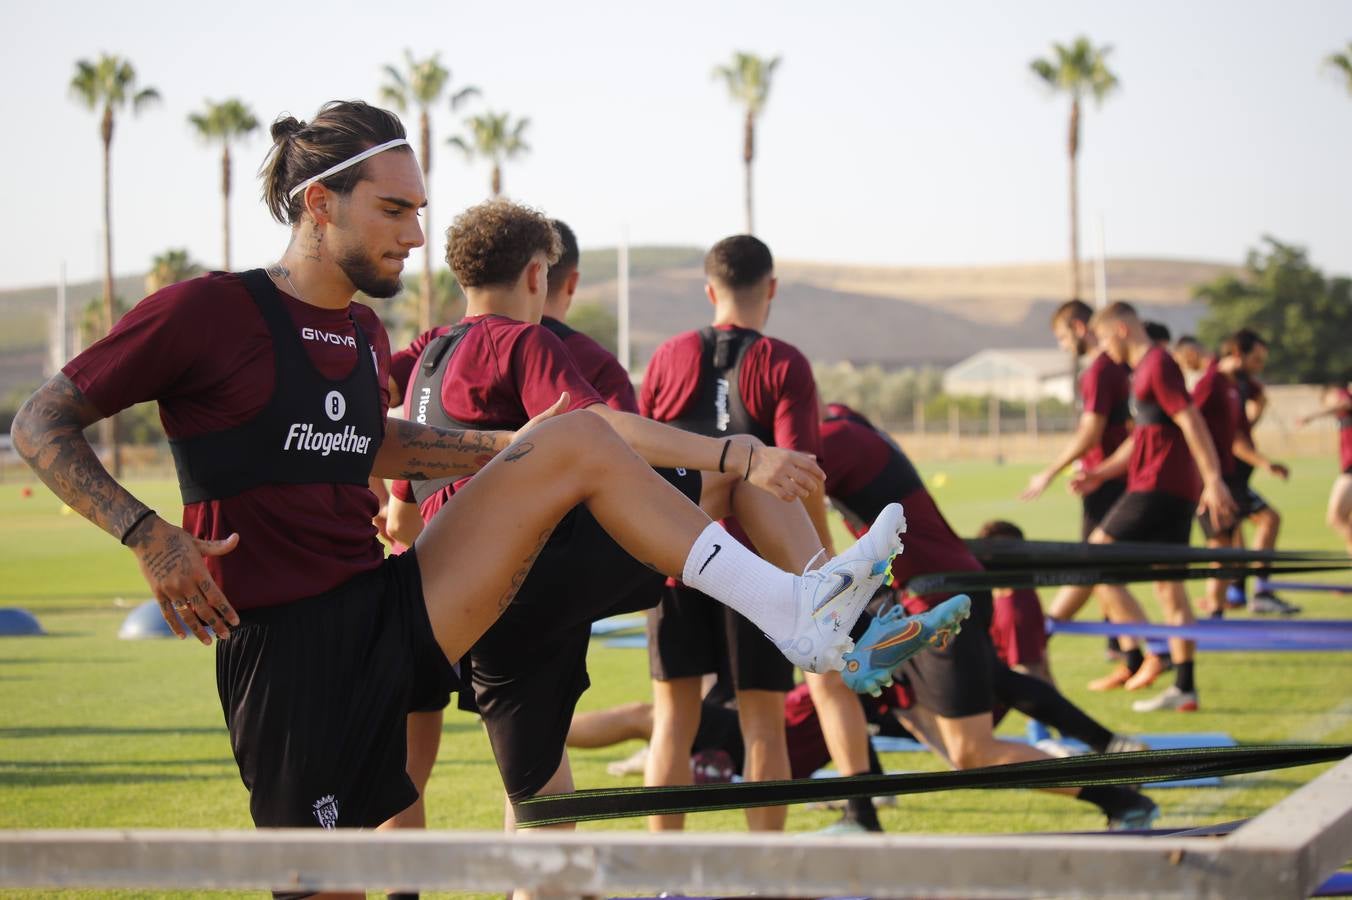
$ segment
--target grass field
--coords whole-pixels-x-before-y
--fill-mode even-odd
[[[147,597],[132,556],[78,517],[60,514],[60,503],[38,484],[25,500],[17,483],[0,484],[0,606],[22,606],[37,615],[50,635],[36,638],[0,638],[0,828],[140,827],[248,828],[247,798],[231,758],[214,686],[213,653],[190,641],[123,642],[115,634],[129,607]],[[1065,693],[1119,732],[1226,731],[1242,742],[1285,741],[1352,742],[1352,654],[1217,654],[1203,657],[1199,667],[1202,712],[1145,717],[1130,712],[1128,696],[1090,694],[1082,684],[1103,671],[1102,643],[1092,639],[1061,637],[1052,642],[1052,664]],[[896,832],[1015,832],[1099,828],[1102,818],[1085,804],[1034,792],[982,791],[906,797],[881,813],[885,829]],[[958,463],[922,466],[926,475],[947,474],[935,496],[959,533],[970,534],[987,517],[1018,521],[1033,539],[1069,539],[1078,529],[1078,505],[1058,489],[1031,506],[1013,499],[1031,470],[1022,466]],[[475,719],[451,711],[429,793],[429,822],[438,829],[496,829],[501,819],[500,785],[483,731]],[[1155,791],[1166,825],[1196,825],[1254,815],[1324,769],[1313,767],[1230,779],[1223,788]],[[1286,516],[1285,547],[1338,549],[1322,523],[1324,499],[1334,471],[1330,459],[1299,461],[1291,483],[1260,482],[1258,486]],[[595,647],[590,658],[593,686],[581,703],[587,710],[649,696],[644,652]],[[615,785],[603,765],[634,750],[633,745],[573,755],[577,783],[584,787]],[[132,483],[133,491],[173,519],[177,513],[176,486],[166,481]],[[1346,618],[1349,599],[1308,594],[1299,598],[1312,618]],[[691,817],[696,830],[738,830],[744,825],[740,813],[712,813]],[[835,819],[834,813],[797,808],[789,816],[791,830],[817,830]],[[925,755],[886,756],[888,768],[935,769],[940,764]],[[636,820],[583,826],[587,828],[639,829],[644,823]],[[1016,713],[1002,730],[1017,733],[1025,723]]]

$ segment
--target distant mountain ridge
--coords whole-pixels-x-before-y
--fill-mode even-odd
[[[889,369],[919,365],[946,366],[985,348],[1032,348],[1049,346],[1048,320],[1065,291],[1065,263],[932,267],[890,267],[781,260],[777,264],[779,287],[767,331],[796,345],[813,361],[877,364]],[[635,247],[630,249],[631,333],[634,365],[641,370],[656,346],[674,334],[708,324],[711,310],[703,290],[702,249],[693,247]],[[1191,299],[1193,287],[1239,267],[1188,260],[1110,259],[1106,267],[1109,297],[1137,302],[1146,316],[1161,319],[1178,333],[1193,330],[1206,308]],[[53,285],[0,291],[0,395],[40,380],[57,292]],[[597,302],[614,310],[617,293],[615,248],[583,251],[578,303]],[[67,285],[69,314],[76,316],[102,289],[98,280]],[[115,287],[120,296],[138,298],[144,294],[144,276],[120,276]],[[1086,264],[1083,283],[1093,286],[1096,272]]]

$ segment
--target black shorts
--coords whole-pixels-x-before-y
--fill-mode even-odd
[[[618,612],[652,607],[659,601],[665,577],[634,559],[615,543],[584,507],[576,507],[560,523],[541,552],[512,604],[471,650],[471,678],[479,711],[483,718],[508,796],[514,802],[535,795],[554,774],[563,758],[565,741],[577,700],[590,684],[585,662],[592,622]],[[702,481],[699,471],[660,469],[655,471],[694,502],[698,502]]]
[[[455,673],[436,642],[427,615],[416,554],[411,550],[321,595],[277,607],[240,611],[241,625],[216,646],[217,684],[234,755],[250,798],[250,811],[257,827],[375,827],[416,801],[417,791],[407,776],[405,715],[412,685],[418,678],[447,690],[458,686]]]
[[[786,692],[794,687],[794,667],[764,634],[746,618],[702,593],[682,584],[666,588],[660,604],[648,613],[647,630],[650,673],[654,680],[665,681],[724,671],[734,691],[755,690]]]
[[[1105,482],[1095,491],[1082,497],[1082,539],[1087,540],[1089,536],[1100,524],[1111,508],[1126,492],[1126,478],[1120,478]]]
[[[1209,510],[1199,510],[1197,514],[1198,524],[1206,538],[1229,542],[1244,520],[1267,507],[1266,501],[1249,487],[1247,478],[1236,473],[1225,477],[1224,482],[1236,505],[1236,513],[1228,526],[1217,529],[1212,525]]]
[[[990,627],[993,614],[993,600],[990,591],[971,592],[971,612],[956,638],[943,650],[931,649],[918,653],[903,664],[902,671],[909,681],[918,703],[937,715],[947,718],[961,718],[993,711],[996,666],[1000,665],[990,637]]]
[[[1127,492],[1112,508],[1100,524],[1104,532],[1117,541],[1148,542],[1187,545],[1190,541],[1192,523],[1197,506],[1195,502],[1165,492]]]

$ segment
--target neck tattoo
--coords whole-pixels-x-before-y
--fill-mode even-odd
[[[305,302],[301,294],[295,287],[289,276],[289,270],[285,267],[278,263],[269,268],[268,272],[275,277],[279,277],[286,282],[291,291],[292,295],[303,302]]]

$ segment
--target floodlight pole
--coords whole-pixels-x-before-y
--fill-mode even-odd
[[[626,371],[630,371],[629,269],[629,261],[627,228],[622,228],[620,241],[617,254],[617,283],[618,287],[617,302],[617,354],[620,364]]]

